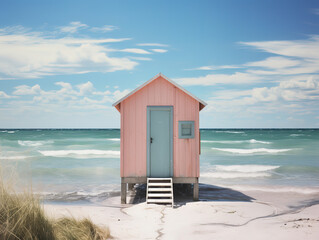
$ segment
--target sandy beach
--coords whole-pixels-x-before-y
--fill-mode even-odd
[[[175,191],[176,199],[174,208],[165,205],[145,204],[143,197],[143,188],[132,191],[129,199],[131,204],[120,205],[120,197],[114,197],[96,205],[44,204],[44,209],[49,216],[56,218],[63,216],[71,216],[78,218],[88,217],[95,223],[101,226],[109,227],[113,239],[270,239],[319,239],[319,193],[311,194],[304,194],[289,192],[237,191],[232,189],[216,187],[211,185],[200,184],[200,201],[193,202],[187,192],[180,188]]]

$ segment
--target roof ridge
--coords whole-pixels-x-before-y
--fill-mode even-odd
[[[156,79],[161,76],[162,77],[169,82],[190,96],[195,99],[199,102],[204,106],[208,105],[207,104],[207,103],[195,96],[178,84],[172,80],[170,79],[160,72],[157,74],[149,80],[132,91],[123,97],[121,98],[113,104],[112,105],[112,106],[116,106],[117,105],[128,97],[132,95],[142,88],[150,83]]]

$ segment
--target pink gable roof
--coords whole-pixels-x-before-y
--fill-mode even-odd
[[[208,104],[195,96],[179,85],[175,82],[168,78],[164,75],[161,73],[159,73],[148,81],[143,84],[131,92],[114,103],[112,106],[116,107],[116,109],[120,111],[119,104],[123,101],[130,96],[134,94],[159,77],[161,77],[169,82],[188,95],[194,99],[199,102],[200,106],[199,110],[201,110]]]

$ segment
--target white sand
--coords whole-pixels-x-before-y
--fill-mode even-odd
[[[263,239],[268,240],[319,239],[319,194],[313,195],[289,193],[255,192],[240,193],[255,199],[251,201],[239,201],[235,198],[224,199],[222,198],[213,200],[206,198],[198,202],[187,201],[183,202],[179,201],[178,205],[174,208],[167,206],[141,203],[132,205],[121,205],[119,197],[111,198],[99,205],[62,205],[44,204],[45,211],[52,217],[71,216],[78,218],[88,217],[97,224],[103,226],[108,226],[112,236],[116,239],[230,239]],[[204,189],[199,195],[206,196]]]

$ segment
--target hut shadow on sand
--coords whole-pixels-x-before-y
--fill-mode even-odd
[[[226,188],[208,184],[203,184],[199,184],[199,201],[220,201],[243,202],[250,202],[256,199],[237,191],[230,188]],[[185,205],[186,203],[193,202],[193,190],[191,184],[174,184],[174,203],[175,207],[179,207]],[[146,201],[146,184],[141,184],[139,185],[135,185],[134,189],[130,192],[129,203],[136,204],[141,203]]]

